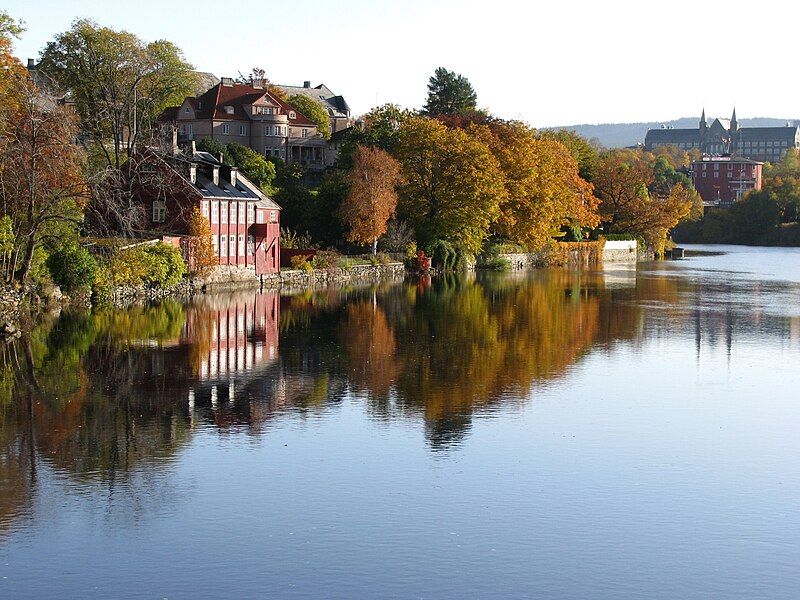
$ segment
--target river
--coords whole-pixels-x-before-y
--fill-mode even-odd
[[[0,359],[0,598],[771,598],[797,598],[800,579],[800,250],[694,246],[685,260],[585,272],[550,270],[521,274],[486,274],[292,294],[236,292],[125,310],[49,315],[28,336],[4,347]]]

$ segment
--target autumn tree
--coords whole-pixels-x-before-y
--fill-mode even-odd
[[[443,67],[439,67],[435,71],[433,76],[429,79],[427,100],[424,107],[424,113],[430,116],[462,114],[475,111],[477,106],[477,95],[467,78]]]
[[[381,149],[362,146],[358,146],[353,154],[354,164],[348,176],[349,190],[340,209],[340,218],[348,226],[347,239],[353,242],[372,245],[372,253],[376,255],[378,238],[386,232],[388,220],[395,214],[398,199],[396,189],[401,180],[400,165],[391,155]]]
[[[184,59],[180,49],[170,42],[162,40],[146,43],[132,33],[100,26],[89,20],[76,20],[68,31],[59,34],[45,46],[38,69],[43,76],[49,77],[60,92],[68,93],[75,104],[80,120],[82,130],[96,145],[108,166],[118,169],[141,140],[146,139],[157,117],[166,106],[180,103],[194,89],[195,77],[191,65]]]
[[[593,180],[594,175],[599,155],[597,148],[589,141],[584,138],[573,131],[561,129],[559,130],[547,130],[541,133],[540,137],[543,139],[552,139],[557,141],[566,147],[577,163],[580,177],[589,182]]]
[[[595,228],[599,222],[597,207],[598,202],[593,193],[592,186],[580,177],[577,163],[567,148],[555,139],[547,138],[539,139],[534,130],[519,122],[495,121],[485,127],[470,126],[469,132],[486,143],[499,162],[503,177],[505,192],[500,203],[499,217],[492,227],[495,232],[517,243],[533,248],[539,248],[549,239],[560,236],[562,227],[581,228]]]
[[[330,120],[327,112],[321,103],[307,96],[300,94],[294,94],[288,98],[287,102],[303,115],[312,121],[317,127],[317,131],[319,135],[326,139],[330,138]]]
[[[498,217],[500,204],[505,195],[503,176],[498,161],[485,143],[461,129],[451,130],[438,121],[416,116],[404,122],[400,129],[396,155],[401,164],[405,182],[401,187],[400,214],[412,223],[420,241],[425,244],[442,239],[464,254],[477,254],[489,233],[489,226]]]
[[[77,227],[82,222],[82,208],[87,198],[87,189],[83,175],[84,157],[80,147],[73,143],[77,132],[76,124],[71,111],[44,94],[23,72],[14,78],[11,93],[11,101],[3,107],[0,119],[0,198],[2,215],[10,217],[13,236],[13,247],[6,274],[7,279],[13,276],[24,282],[28,280],[35,252],[47,240],[57,243],[75,235]]]
[[[219,263],[213,245],[211,228],[208,219],[203,215],[198,207],[194,207],[189,217],[188,223],[190,264],[194,273],[201,276],[206,274]]]
[[[663,251],[668,232],[691,213],[697,197],[695,190],[684,182],[679,182],[666,188],[655,184],[656,174],[653,167],[642,154],[631,150],[613,150],[601,156],[594,182],[596,192],[601,201],[600,208],[601,215],[612,233],[628,233],[641,236],[659,253]]]

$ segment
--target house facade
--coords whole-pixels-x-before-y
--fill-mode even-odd
[[[787,124],[785,127],[740,127],[734,108],[731,119],[715,119],[709,126],[703,109],[698,129],[678,129],[670,128],[652,129],[647,132],[645,140],[645,149],[650,150],[662,146],[673,146],[686,150],[697,149],[704,154],[715,155],[730,154],[761,162],[777,162],[791,148],[800,148],[800,127]]]
[[[188,250],[189,218],[195,207],[210,223],[213,246],[219,265],[253,269],[256,274],[278,273],[280,269],[280,207],[234,167],[222,164],[218,159],[207,153],[194,151],[193,146],[186,154],[162,154],[147,150],[137,153],[133,160],[137,161],[136,169],[138,173],[158,169],[162,176],[152,179],[159,182],[159,186],[149,185],[144,177],[136,188],[136,196],[143,205],[148,221],[148,230],[164,237],[178,240],[186,258],[191,262]]]
[[[702,198],[705,206],[729,206],[740,199],[748,192],[752,190],[760,190],[762,186],[762,162],[729,156],[704,156],[703,159],[692,162],[692,175],[694,186]]]
[[[186,97],[180,106],[167,108],[159,119],[162,125],[176,129],[179,143],[197,141],[210,137],[225,145],[232,142],[246,146],[267,157],[276,157],[288,162],[300,164],[311,170],[322,170],[325,166],[326,140],[319,136],[316,125],[306,117],[269,90],[265,81],[255,81],[247,84],[237,83],[230,78],[222,78],[220,82],[198,97]]]

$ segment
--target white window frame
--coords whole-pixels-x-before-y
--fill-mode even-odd
[[[232,225],[237,223],[237,216],[236,203],[229,203],[229,207],[232,207],[233,209],[230,213],[229,221]]]
[[[157,200],[152,202],[152,218],[153,222],[158,223],[164,223],[166,220],[166,203],[162,201]]]
[[[220,209],[221,223],[223,223],[227,224],[228,222],[228,207],[226,202],[220,202]]]
[[[265,211],[263,210],[257,210],[256,213],[256,222],[257,224],[261,224],[265,223]]]
[[[241,234],[238,237],[238,252],[239,256],[245,256],[245,236]]]
[[[247,134],[246,125],[240,125],[239,128],[239,135],[242,136],[246,136]]]
[[[211,223],[216,225],[219,221],[219,202],[213,201],[211,204]]]
[[[227,124],[223,124],[222,128],[223,134],[228,135],[230,130],[229,124],[225,123]]]
[[[223,235],[222,235],[220,239],[220,256],[222,257],[226,257],[227,255],[227,236]]]
[[[247,203],[247,222],[249,223],[253,223],[255,219],[255,211],[254,207],[252,203]]]
[[[277,210],[270,210],[270,214],[269,215],[270,219],[269,223],[277,223]]]
[[[236,255],[236,236],[234,235],[230,235],[229,237],[228,235],[229,241],[229,253],[228,251],[229,256],[235,257]]]
[[[242,202],[240,202],[238,208],[239,222],[243,224],[246,223],[246,203]]]

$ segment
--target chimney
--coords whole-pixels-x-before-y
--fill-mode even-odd
[[[311,82],[309,81],[304,81],[303,86],[305,88],[310,88],[311,86]]]
[[[197,180],[197,166],[195,163],[191,163],[189,167],[189,175],[190,181],[192,184],[196,184]]]
[[[30,69],[34,69],[36,66],[35,59],[31,58],[28,58],[27,61],[27,68]]]
[[[236,167],[230,167],[230,182],[233,187],[236,187],[238,180],[238,168]]]
[[[219,179],[220,167],[217,165],[212,165],[212,180],[214,184],[215,185],[219,186]]]

